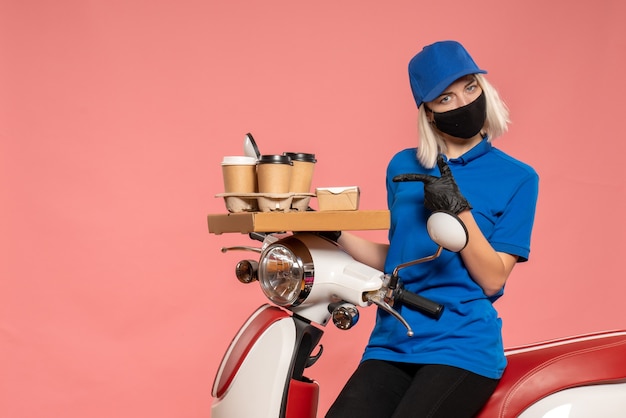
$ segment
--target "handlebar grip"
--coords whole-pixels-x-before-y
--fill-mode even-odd
[[[435,302],[429,299],[423,297],[415,293],[408,291],[404,289],[400,289],[399,294],[396,299],[400,301],[404,304],[421,311],[435,318],[435,319],[439,319],[444,309],[444,305]]]

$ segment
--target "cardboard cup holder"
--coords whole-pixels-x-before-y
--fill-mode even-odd
[[[228,211],[232,213],[247,212],[278,212],[301,211],[306,211],[313,193],[223,193],[215,195],[218,197],[223,197]]]
[[[223,193],[216,196],[217,197],[224,197],[225,205],[228,211],[232,213],[247,212],[255,212],[259,211],[258,205],[257,198],[251,196],[238,193]]]

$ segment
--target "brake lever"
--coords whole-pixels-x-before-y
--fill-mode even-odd
[[[407,336],[411,337],[415,334],[412,329],[406,320],[385,300],[386,298],[379,293],[373,294],[368,294],[366,300],[376,305],[382,309],[386,312],[390,314],[399,321],[406,327],[407,331]]]

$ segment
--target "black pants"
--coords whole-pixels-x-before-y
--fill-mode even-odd
[[[419,365],[373,360],[368,360],[361,363],[327,413],[326,418],[383,418],[387,417],[398,418],[432,418],[436,417],[451,418],[471,417],[478,413],[496,388],[498,380],[484,377],[459,368],[441,365]]]

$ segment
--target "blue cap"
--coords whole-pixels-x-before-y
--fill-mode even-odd
[[[479,68],[464,47],[456,41],[442,41],[427,46],[410,60],[408,68],[411,88],[418,108],[424,102],[428,102],[433,100],[443,93],[446,88],[458,79],[466,75],[488,72]]]

